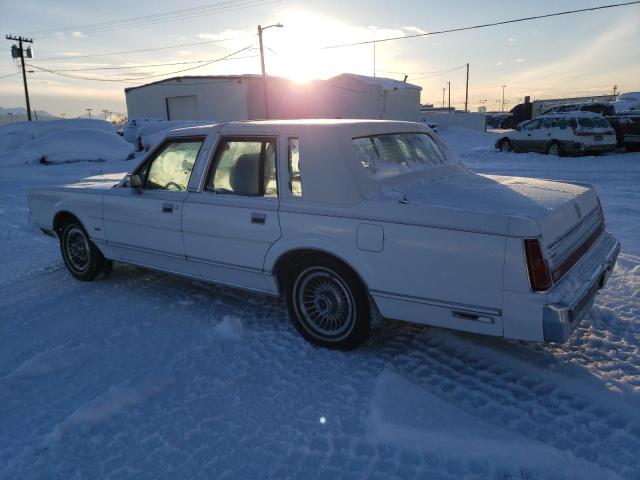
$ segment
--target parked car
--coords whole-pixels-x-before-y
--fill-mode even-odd
[[[547,115],[560,113],[577,112],[589,112],[605,116],[615,115],[615,111],[614,107],[611,103],[601,102],[587,102],[583,103],[569,104],[557,105],[543,112],[543,115]]]
[[[606,117],[607,119],[614,129],[616,134],[617,144],[619,147],[623,147],[628,151],[636,151],[640,150],[640,114],[626,113],[628,114],[620,114],[610,117]]]
[[[590,309],[597,291],[604,286],[617,258],[620,243],[605,230],[604,214],[594,187],[585,184],[477,174],[469,170],[428,127],[417,123],[390,121],[340,120],[300,120],[290,121],[235,122],[175,130],[117,185],[98,176],[73,185],[35,189],[27,195],[32,224],[58,239],[67,270],[78,280],[91,281],[110,271],[113,261],[126,263],[284,298],[294,325],[306,340],[327,347],[350,350],[369,338],[382,317],[520,340],[564,342]]]
[[[553,155],[578,155],[592,153],[602,153],[611,151],[616,148],[616,136],[613,128],[606,119],[601,116],[584,112],[575,112],[567,114],[553,114],[541,116],[520,125],[514,130],[503,134],[496,142],[495,147],[501,151],[514,152],[538,152]]]

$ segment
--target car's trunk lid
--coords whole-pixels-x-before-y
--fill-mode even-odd
[[[471,172],[464,172],[433,180],[424,180],[394,188],[394,193],[399,201],[413,206],[436,207],[474,212],[486,215],[506,216],[512,219],[509,234],[516,236],[531,236],[531,229],[518,231],[516,219],[533,221],[538,225],[543,248],[547,251],[549,261],[552,269],[564,263],[587,238],[604,223],[596,192],[593,188],[587,185],[526,178],[488,175],[481,175]],[[464,228],[464,224],[453,227]],[[390,192],[384,192],[388,197]]]

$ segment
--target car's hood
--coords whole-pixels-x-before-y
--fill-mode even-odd
[[[87,177],[77,182],[70,184],[64,185],[64,188],[85,189],[95,189],[102,190],[111,188],[120,183],[127,174],[125,171],[120,173],[112,173]]]
[[[417,182],[395,188],[391,191],[383,191],[369,198],[378,200],[385,199],[401,203],[411,216],[419,215],[416,210],[422,210],[422,216],[427,220],[446,223],[446,216],[454,219],[452,227],[519,236],[533,235],[532,225],[550,242],[562,235],[582,218],[598,207],[596,191],[587,185],[517,177],[482,175],[471,172],[464,172],[434,180]]]

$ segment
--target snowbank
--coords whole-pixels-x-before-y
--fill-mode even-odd
[[[87,128],[109,132],[115,132],[115,129],[111,123],[101,120],[74,119],[72,120],[55,120],[47,121],[17,122],[4,125],[0,128],[0,154],[13,149],[19,148],[31,140],[48,135],[53,132],[70,129]]]
[[[96,161],[125,160],[133,151],[133,147],[116,134],[113,128],[109,130],[102,128],[83,128],[58,129],[54,128],[45,135],[34,137],[34,133],[26,131],[15,131],[11,141],[7,141],[0,148],[0,165],[14,165],[40,163],[62,163],[80,161]],[[9,135],[4,135],[0,128],[0,138],[9,137]],[[45,123],[66,123],[66,121],[52,122]],[[37,130],[38,134],[43,133]],[[110,126],[107,122],[102,122]]]

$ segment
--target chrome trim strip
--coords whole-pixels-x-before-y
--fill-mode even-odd
[[[192,261],[198,263],[207,264],[209,265],[238,270],[245,271],[252,273],[257,273],[262,274],[264,269],[243,266],[221,262],[214,261],[197,257],[186,256],[185,259],[188,261]]]
[[[147,248],[134,246],[106,240],[106,245],[110,245],[116,247],[124,248],[132,250],[137,251],[159,255],[184,260],[186,259],[185,255],[181,255],[168,252],[161,251]]]
[[[243,290],[255,293],[268,295],[274,297],[279,297],[279,293],[266,290],[239,285],[228,282],[216,281],[194,275],[163,268],[156,267],[141,263],[126,260],[116,259],[112,259],[117,262],[147,269],[164,273],[172,274],[178,276],[211,284]]]
[[[370,294],[375,297],[376,296],[396,300],[416,303],[450,309],[457,312],[464,311],[464,313],[477,314],[480,316],[502,316],[502,310],[472,305],[463,304],[420,297],[401,295],[382,291],[370,290]]]
[[[259,268],[247,267],[234,264],[213,261],[196,257],[181,255],[140,247],[133,246],[114,242],[107,242],[100,240],[95,240],[91,237],[91,241],[97,244],[109,245],[111,246],[128,249],[136,251],[164,256],[197,263],[202,263],[220,267],[244,271],[252,273],[263,274],[263,269]]]

